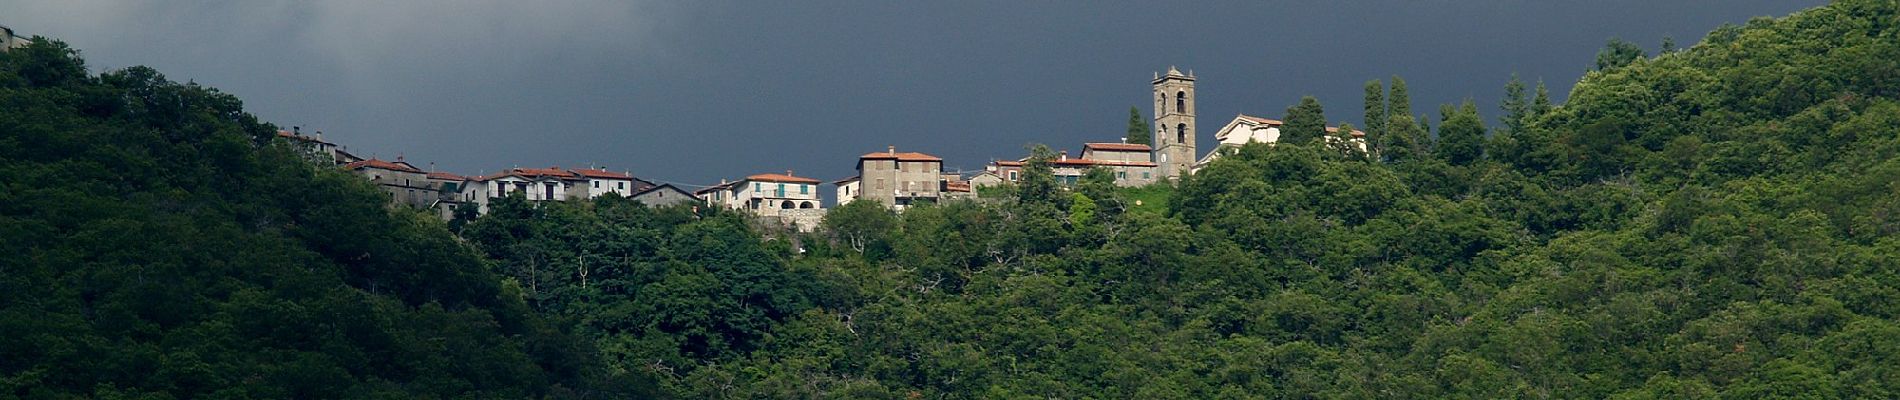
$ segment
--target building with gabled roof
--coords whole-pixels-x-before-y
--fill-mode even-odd
[[[1193,168],[1197,170],[1216,159],[1231,154],[1248,143],[1277,143],[1280,139],[1281,129],[1286,125],[1283,121],[1243,114],[1239,114],[1215,134],[1217,144],[1215,148],[1196,162]],[[1367,149],[1364,131],[1353,130],[1352,139],[1362,152]],[[1330,126],[1325,128],[1327,135],[1325,139],[1330,143],[1339,139],[1334,136],[1339,128]]]
[[[31,40],[18,36],[15,31],[8,27],[4,26],[0,26],[0,51],[5,51],[26,46],[31,44]]]
[[[345,164],[363,160],[352,156],[348,159],[339,155],[340,147],[333,143],[323,140],[320,130],[313,136],[307,136],[302,134],[299,127],[294,126],[292,130],[280,130],[276,133],[276,137],[288,144],[307,159],[326,165],[339,164]]]
[[[1081,158],[1071,158],[1067,150],[1060,151],[1050,162],[1057,182],[1067,185],[1076,184],[1092,168],[1107,168],[1115,177],[1115,184],[1125,187],[1144,186],[1155,182],[1161,177],[1156,169],[1160,166],[1151,160],[1154,154],[1151,147],[1143,144],[1113,143],[1085,143]],[[1019,181],[1028,157],[1015,160],[1005,160],[993,161],[983,173],[971,179],[971,185],[988,186]]]
[[[470,178],[462,193],[465,200],[479,207],[478,211],[484,214],[489,211],[489,205],[493,200],[516,193],[521,194],[528,201],[558,201],[584,197],[587,192],[583,189],[586,179],[580,175],[556,166],[546,168],[511,168],[496,173]]]
[[[652,207],[661,207],[682,204],[690,204],[697,203],[700,199],[693,193],[685,191],[670,183],[662,183],[651,186],[632,195],[632,199]]]
[[[755,174],[738,181],[725,182],[696,191],[695,195],[708,205],[746,211],[760,217],[774,220],[802,231],[809,231],[815,228],[825,212],[818,187],[822,182],[816,179],[797,176],[788,169],[784,174],[770,173]]]
[[[461,181],[451,177],[460,177],[453,174],[426,172],[405,161],[400,156],[393,161],[371,158],[342,165],[345,170],[367,178],[386,192],[390,193],[392,204],[424,209],[451,210],[453,204],[460,203]]]
[[[611,193],[626,197],[631,197],[636,193],[653,186],[652,183],[636,178],[629,172],[619,172],[611,171],[600,168],[586,168],[584,169],[572,169],[571,172],[579,176],[583,181],[577,190],[585,190],[584,197],[589,198],[597,197]]]
[[[860,200],[873,200],[895,210],[901,210],[914,203],[925,202],[936,202],[940,197],[942,186],[943,159],[919,152],[898,152],[895,146],[889,146],[886,152],[875,152],[861,155],[857,162],[858,176],[834,182],[839,185],[839,204]]]

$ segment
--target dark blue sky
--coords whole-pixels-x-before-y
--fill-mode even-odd
[[[857,155],[891,146],[943,156],[947,168],[979,169],[991,159],[1020,157],[1031,141],[1078,151],[1084,141],[1116,141],[1123,134],[1129,106],[1149,104],[1148,81],[1173,64],[1198,75],[1200,142],[1239,112],[1278,118],[1302,95],[1317,96],[1333,121],[1359,122],[1363,82],[1397,74],[1409,81],[1415,110],[1436,112],[1437,105],[1473,98],[1492,122],[1503,85],[1513,71],[1531,82],[1542,78],[1560,101],[1608,37],[1621,37],[1654,50],[1665,35],[1687,46],[1720,24],[1791,13],[1823,1],[1377,1],[1061,2],[983,1],[927,2],[783,2],[473,1],[177,2],[0,0],[0,22],[23,33],[59,37],[80,49],[95,69],[151,65],[175,80],[211,85],[245,99],[248,109],[269,122],[321,131],[359,155],[392,158],[400,153],[419,166],[469,174],[519,166],[596,164],[657,180],[696,184],[785,169],[827,180],[850,176]]]

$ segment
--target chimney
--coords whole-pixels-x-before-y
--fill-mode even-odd
[[[292,133],[300,135],[300,126],[293,126],[293,128]]]
[[[323,131],[319,130],[315,132],[315,138],[320,141],[323,140]]]
[[[888,153],[891,154],[895,154],[895,146],[893,145],[889,146],[888,147]]]
[[[1065,161],[1068,159],[1068,153],[1065,149],[1060,152],[1060,159],[1058,160]]]
[[[405,157],[402,153],[398,153],[400,154],[397,156],[395,161],[399,162],[403,162]]]
[[[787,171],[786,169],[785,175],[789,177],[791,176],[795,176],[793,174],[793,170],[789,169]]]

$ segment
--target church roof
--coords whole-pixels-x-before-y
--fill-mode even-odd
[[[1238,118],[1259,124],[1276,125],[1284,125],[1283,121],[1266,118],[1240,114]]]
[[[1144,144],[1118,143],[1084,143],[1085,150],[1108,151],[1138,151],[1143,152],[1152,151],[1152,147]]]

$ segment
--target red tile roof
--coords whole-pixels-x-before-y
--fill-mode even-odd
[[[364,168],[372,168],[405,172],[421,173],[424,172],[407,163],[399,161],[393,162],[376,159],[370,159],[350,163],[345,165],[346,170],[354,170]]]
[[[1152,167],[1158,164],[1149,162],[1114,161],[1074,158],[1063,160],[1051,160],[1052,165],[1063,166],[1145,166]]]
[[[514,168],[473,179],[479,181],[484,181],[496,179],[509,176],[514,176],[531,179],[536,178],[550,177],[561,179],[578,179],[579,175],[575,173],[564,170],[559,167],[551,167],[549,168]]]
[[[461,181],[468,180],[468,177],[446,172],[431,172],[427,174],[427,178],[432,179],[455,181]]]
[[[572,172],[581,176],[592,178],[613,179],[631,180],[633,178],[629,173],[608,171],[603,169],[573,169]]]
[[[1011,167],[1009,166],[1019,167],[1024,165],[1024,162],[1020,161],[1006,161],[1000,160],[993,163],[999,166]]]
[[[861,159],[893,159],[901,161],[933,161],[942,162],[941,158],[922,153],[912,152],[873,152],[861,156]]]
[[[1151,146],[1143,144],[1115,143],[1085,143],[1085,150],[1112,151],[1139,151],[1144,152],[1153,151]]]
[[[1247,120],[1251,122],[1272,125],[1284,125],[1282,121],[1242,114],[1238,116],[1240,119]]]
[[[803,183],[816,184],[821,183],[818,179],[792,176],[787,174],[757,174],[746,177],[746,180],[752,181],[773,182],[796,183]]]
[[[832,182],[836,185],[843,185],[849,182],[859,181],[861,178],[861,176],[854,176]]]
[[[972,190],[970,184],[966,182],[944,182],[944,190],[954,192],[969,192]]]

